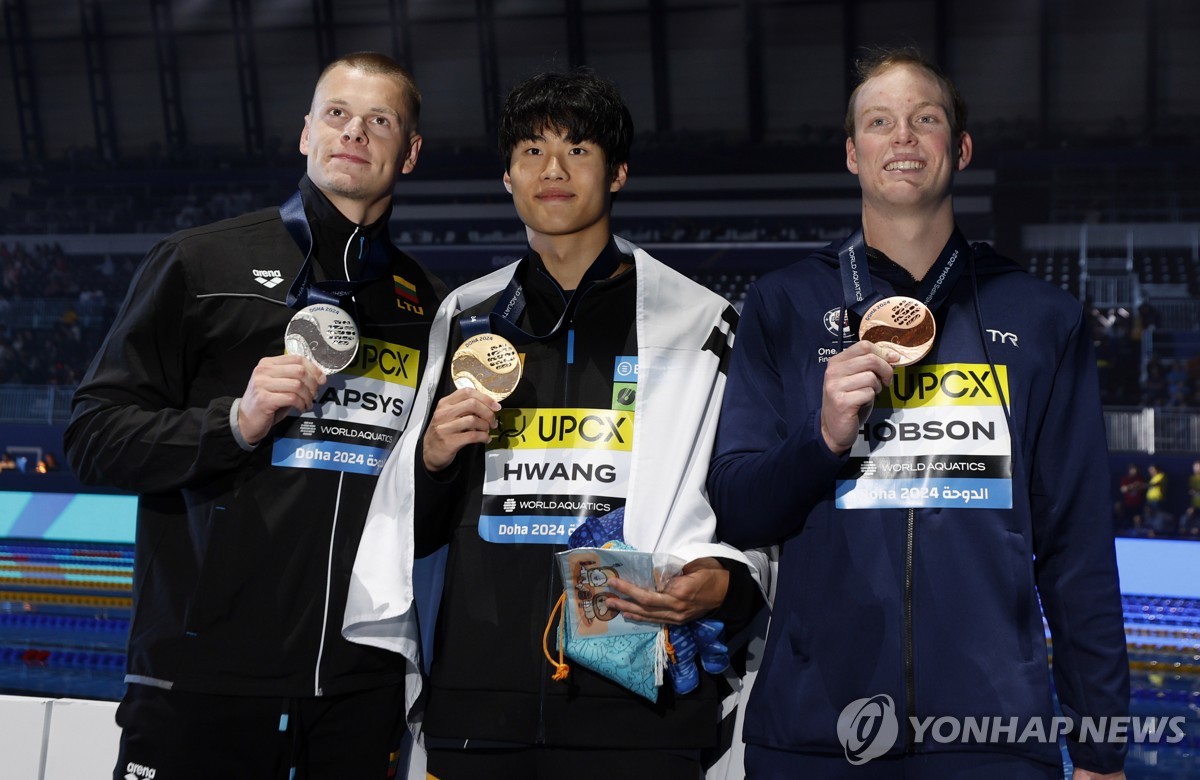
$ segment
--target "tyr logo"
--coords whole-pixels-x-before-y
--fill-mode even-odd
[[[985,331],[991,335],[992,342],[1009,343],[1014,347],[1018,346],[1018,338],[1016,334],[1012,333],[1004,332],[992,329],[988,329]]]

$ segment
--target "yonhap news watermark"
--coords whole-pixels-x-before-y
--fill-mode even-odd
[[[1069,735],[1080,742],[1103,743],[1157,743],[1176,744],[1186,739],[1185,716],[1155,717],[1128,716],[1074,719],[1065,716],[1022,718],[1015,716],[998,717],[988,716],[911,716],[907,719],[916,743],[1011,744],[1057,742],[1060,737]],[[859,765],[883,755],[892,748],[899,736],[900,725],[892,698],[884,693],[850,702],[842,711],[837,721],[837,733],[849,763]]]

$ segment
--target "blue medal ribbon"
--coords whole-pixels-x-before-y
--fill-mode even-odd
[[[530,266],[528,254],[521,260],[506,288],[501,294],[492,312],[484,317],[472,315],[459,321],[465,340],[484,332],[493,332],[504,337],[514,344],[548,341],[556,335],[564,325],[570,322],[579,302],[595,282],[609,278],[614,274],[624,256],[610,244],[588,268],[576,289],[570,294],[563,312],[556,324],[546,334],[538,335],[524,330],[516,324],[526,305],[526,296],[520,279]]]
[[[286,229],[305,256],[304,262],[287,295],[287,305],[294,309],[302,309],[310,305],[320,303],[347,308],[354,294],[364,286],[387,275],[390,264],[389,254],[383,242],[372,241],[364,234],[360,236],[359,250],[360,274],[357,280],[335,280],[313,281],[312,257],[314,244],[310,225],[304,210],[301,194],[298,190],[280,206],[280,215]]]
[[[838,252],[845,307],[856,316],[856,320],[849,323],[851,332],[857,332],[858,323],[870,307],[883,298],[874,288],[868,267],[867,249],[861,227],[843,243]],[[941,251],[937,260],[917,285],[917,298],[934,312],[939,308],[949,294],[962,268],[964,260],[972,257],[972,249],[956,226],[954,231]]]

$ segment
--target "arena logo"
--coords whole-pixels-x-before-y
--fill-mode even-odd
[[[252,272],[256,281],[269,289],[273,288],[283,282],[281,271],[276,270],[264,270],[254,269]]]
[[[1177,744],[1186,738],[1186,716],[1158,717],[1123,716],[1094,718],[1086,716],[1077,722],[1066,716],[1021,719],[1015,716],[997,717],[909,716],[908,721],[917,744],[930,741],[942,744],[999,744],[1056,743],[1060,737],[1069,736],[1083,743],[1158,743]],[[893,747],[900,733],[893,700],[889,696],[882,694],[850,702],[842,711],[837,721],[837,733],[849,764],[860,765],[885,754]]]
[[[123,780],[154,780],[157,769],[131,762],[126,765],[126,773]]]

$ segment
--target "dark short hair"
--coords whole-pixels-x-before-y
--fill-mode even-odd
[[[854,69],[857,78],[856,85],[849,98],[844,126],[847,136],[853,139],[855,132],[855,105],[860,89],[867,80],[899,66],[910,66],[923,69],[937,80],[947,98],[950,128],[954,137],[958,138],[966,129],[967,109],[965,102],[951,80],[916,47],[869,49],[865,56],[855,60]]]
[[[608,174],[613,177],[620,165],[628,162],[633,133],[632,116],[613,83],[598,76],[589,69],[581,68],[566,72],[544,72],[525,81],[510,90],[501,112],[498,131],[498,147],[506,172],[509,166],[513,149],[521,142],[537,138],[548,130],[558,131],[572,143],[593,142],[603,150]]]
[[[318,84],[335,68],[342,66],[392,78],[402,85],[405,98],[408,128],[410,132],[417,132],[421,107],[421,95],[414,79],[408,70],[388,56],[378,52],[368,51],[361,51],[344,55],[328,64],[322,71],[316,82]]]

